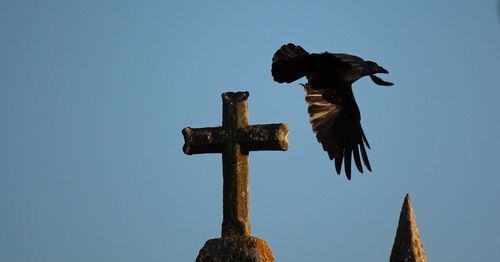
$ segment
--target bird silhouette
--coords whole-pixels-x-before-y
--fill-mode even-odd
[[[307,77],[308,83],[302,85],[306,93],[305,99],[308,105],[309,120],[316,135],[318,142],[322,144],[323,150],[327,152],[330,159],[334,161],[336,172],[340,175],[343,161],[344,169],[347,179],[351,180],[351,160],[352,156],[359,172],[363,173],[363,163],[370,172],[372,171],[365,146],[371,148],[361,126],[361,115],[352,91],[352,84],[357,80],[368,75],[375,84],[385,86],[390,86],[394,83],[387,82],[373,74],[380,73],[388,73],[388,71],[374,62],[364,60],[360,57],[348,54],[327,52],[310,54],[300,46],[289,43],[277,50],[272,59],[272,75],[275,82],[282,83],[291,83],[305,76]]]

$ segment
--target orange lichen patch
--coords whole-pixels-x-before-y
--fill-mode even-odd
[[[264,240],[250,236],[246,236],[244,237],[226,237],[208,240],[200,251],[198,257],[196,258],[196,262],[223,261],[234,261],[257,262],[275,262],[270,248]]]

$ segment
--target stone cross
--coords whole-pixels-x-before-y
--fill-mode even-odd
[[[187,155],[209,153],[222,153],[223,175],[223,212],[222,237],[243,236],[251,236],[251,229],[249,218],[249,196],[248,173],[248,156],[250,151],[271,150],[287,151],[288,147],[287,135],[289,126],[282,124],[248,125],[248,92],[222,93],[223,107],[223,115],[222,126],[217,127],[197,128],[186,127],[182,131],[185,141],[183,150]]]

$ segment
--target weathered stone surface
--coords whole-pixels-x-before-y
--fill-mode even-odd
[[[256,237],[246,236],[244,237],[225,237],[208,240],[200,251],[198,257],[196,258],[196,262],[274,262],[272,252],[265,241]]]
[[[274,261],[271,250],[265,241],[251,236],[251,227],[249,217],[249,198],[248,165],[249,151],[276,150],[286,151],[288,147],[287,135],[289,126],[282,124],[248,125],[248,92],[222,93],[223,112],[222,126],[202,128],[193,128],[187,127],[182,130],[185,142],[183,149],[184,153],[188,155],[210,153],[222,153],[223,175],[223,218],[221,234],[222,238],[208,240],[200,251],[196,262],[223,262],[228,261],[257,262],[267,262]]]
[[[390,258],[390,262],[427,262],[427,258],[423,246],[417,226],[416,219],[409,194],[407,194],[404,201],[400,215],[398,227]]]
[[[286,151],[288,147],[287,135],[289,126],[282,124],[248,125],[248,92],[228,92],[222,94],[222,111],[223,115],[222,126],[217,127],[195,128],[186,127],[182,131],[185,142],[183,150],[187,155],[210,153],[222,153],[223,171],[223,210],[222,237],[243,236],[251,236],[251,228],[249,214],[248,157],[250,151],[275,150]]]

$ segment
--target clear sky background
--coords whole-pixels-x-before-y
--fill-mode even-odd
[[[250,123],[288,123],[290,130],[288,152],[254,152],[250,154],[251,221],[254,235],[267,240],[277,261],[388,261],[404,195],[411,194],[426,253],[430,261],[494,261],[500,257],[500,171],[500,120],[500,31],[499,2],[493,0],[389,1],[201,1],[0,1],[0,261],[18,262],[39,261],[193,261],[206,240],[220,236],[222,217],[221,155],[183,155],[181,128],[215,126],[221,124],[221,92],[248,90]],[[316,141],[308,122],[304,94],[298,83],[283,86],[272,81],[270,72],[271,58],[276,49],[288,42],[299,44],[311,52],[348,52],[379,63],[391,72],[384,79],[395,83],[395,87],[378,87],[366,78],[355,83],[354,91],[362,113],[362,124],[372,147],[369,153],[374,173],[354,173],[352,181],[336,174],[332,163]]]

